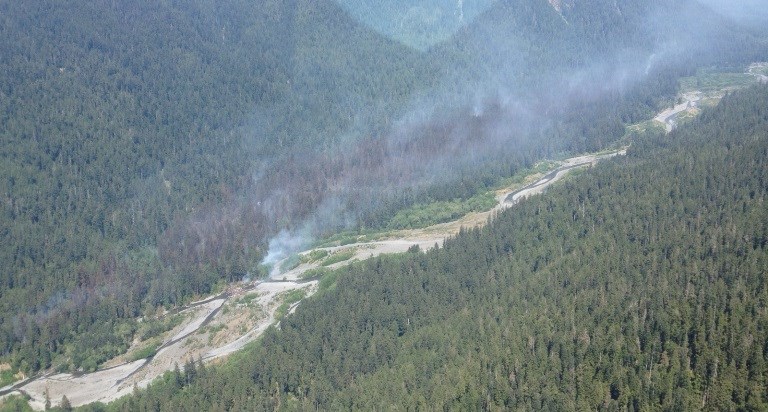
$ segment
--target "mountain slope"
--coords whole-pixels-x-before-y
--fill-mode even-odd
[[[231,199],[255,169],[253,160],[278,154],[295,144],[322,145],[349,129],[358,112],[382,118],[428,78],[410,51],[355,24],[333,2],[244,2],[132,5],[104,1],[82,4],[33,1],[2,5],[0,103],[2,141],[0,240],[1,276],[0,355],[33,350],[13,362],[27,371],[50,366],[50,352],[79,352],[78,346],[64,348],[71,340],[82,341],[68,326],[55,325],[62,309],[71,314],[108,299],[110,308],[93,309],[104,317],[135,318],[147,293],[154,295],[152,304],[176,302],[193,293],[205,293],[221,275],[209,272],[184,279],[174,262],[161,262],[156,242],[175,221],[181,223],[194,210]],[[258,235],[217,252],[253,266],[262,258]],[[251,215],[249,228],[263,236],[264,216]],[[31,348],[21,342],[39,341],[41,333],[47,336],[45,348]],[[77,316],[73,324],[92,323],[98,315]],[[107,322],[98,336],[112,335]],[[91,350],[101,344],[84,343]]]
[[[764,355],[765,327],[762,317],[765,224],[766,218],[762,208],[765,153],[765,89],[727,101],[691,132],[680,131],[671,142],[661,137],[651,145],[636,144],[629,167],[603,166],[583,181],[573,182],[555,196],[532,200],[483,231],[464,233],[444,250],[417,257],[377,260],[342,274],[334,290],[302,306],[262,343],[225,369],[172,375],[149,391],[114,406],[130,410],[160,403],[169,409],[363,408],[441,406],[458,409],[501,408],[547,409],[640,408],[654,406],[676,409],[747,407],[764,409]],[[737,339],[743,330],[749,331],[745,340]]]
[[[560,187],[508,210],[483,229],[463,232],[442,249],[364,262],[323,281],[334,286],[306,302],[254,346],[225,367],[203,370],[201,378],[170,375],[146,391],[110,406],[113,410],[131,410],[147,405],[161,405],[161,409],[260,409],[435,407],[463,409],[506,408],[543,409],[643,409],[651,407],[679,410],[765,409],[766,360],[765,275],[768,262],[768,217],[765,206],[768,153],[768,88],[763,86],[729,97],[693,125],[668,135],[635,142],[626,160],[603,163]]]
[[[446,42],[423,54],[383,37],[350,18],[339,5],[329,1],[270,1],[255,3],[232,0],[211,5],[207,2],[132,4],[99,1],[83,4],[37,1],[0,4],[0,157],[0,263],[0,355],[25,372],[50,367],[95,369],[100,362],[124,350],[136,329],[135,317],[160,305],[171,306],[259,271],[269,238],[281,230],[317,228],[318,234],[341,228],[384,227],[399,208],[418,202],[466,197],[544,156],[601,149],[625,135],[624,125],[652,112],[660,97],[673,95],[678,74],[703,62],[692,58],[681,69],[653,72],[642,80],[623,83],[622,47],[639,43],[641,65],[631,59],[632,74],[642,72],[655,44],[642,27],[649,9],[688,2],[634,2],[617,15],[612,2],[576,5],[559,13],[545,1],[500,1]]]

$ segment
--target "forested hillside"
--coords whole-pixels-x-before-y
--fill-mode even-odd
[[[630,2],[616,9],[611,2],[581,3],[559,13],[546,1],[505,0],[497,2],[449,40],[432,47],[425,55],[440,74],[438,85],[418,94],[409,107],[415,109],[342,152],[294,155],[273,169],[273,181],[288,182],[272,200],[280,206],[273,208],[287,221],[327,231],[343,229],[345,222],[354,221],[353,227],[382,227],[399,209],[414,203],[465,198],[482,190],[500,176],[509,175],[543,157],[600,150],[624,137],[626,125],[653,117],[662,101],[671,101],[678,88],[677,78],[694,73],[697,66],[717,64],[738,67],[766,55],[766,41],[692,1]]]
[[[726,97],[719,106],[670,135],[646,136],[633,142],[627,157],[605,162],[541,196],[531,198],[504,212],[484,228],[465,231],[439,249],[371,260],[326,276],[321,285],[322,292],[266,333],[261,341],[223,366],[199,368],[192,364],[143,391],[109,406],[111,410],[159,409],[164,410],[383,409],[387,408],[561,410],[648,410],[764,410],[768,405],[766,389],[768,326],[766,314],[768,259],[768,128],[768,87],[763,86]]]
[[[92,368],[127,343],[112,333],[116,321],[137,316],[145,298],[152,304],[177,302],[190,294],[207,292],[218,279],[239,277],[259,262],[268,219],[259,210],[247,210],[204,228],[219,241],[203,251],[207,267],[196,267],[157,247],[159,241],[176,242],[168,228],[190,224],[189,215],[234,201],[253,173],[269,159],[295,145],[320,146],[339,137],[361,105],[379,116],[424,84],[425,72],[414,59],[416,53],[375,35],[351,21],[332,2],[249,2],[193,2],[185,5],[90,2],[86,4],[33,1],[0,4],[0,72],[1,194],[3,198],[0,220],[0,355],[17,354],[13,364],[27,371],[50,366],[52,354],[67,353],[74,367]],[[242,225],[239,238],[230,235],[233,225]]]
[[[625,124],[648,117],[677,91],[676,79],[703,64],[746,64],[764,52],[765,41],[687,0],[631,1],[615,10],[613,2],[574,3],[558,12],[546,0],[503,0],[495,3],[444,41],[424,53],[375,33],[331,0],[184,2],[141,4],[95,1],[84,4],[39,0],[0,3],[0,359],[26,374],[50,367],[62,370],[92,370],[127,347],[136,330],[136,318],[161,306],[172,306],[210,292],[226,282],[260,274],[269,239],[278,232],[309,227],[318,236],[340,229],[384,228],[399,209],[415,203],[466,198],[541,158],[608,147],[625,135]]]

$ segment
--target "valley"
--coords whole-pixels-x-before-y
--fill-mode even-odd
[[[0,5],[0,229],[0,411],[79,407],[86,411],[207,410],[768,410],[765,287],[768,216],[765,211],[768,34],[756,20],[747,22],[722,0],[645,0],[585,2],[566,0],[361,0],[266,0],[257,5],[241,0],[141,3],[101,2],[82,4],[43,0]]]
[[[274,273],[271,278],[229,285],[224,292],[190,304],[173,314],[163,315],[180,317],[179,324],[160,338],[161,343],[152,356],[131,361],[125,361],[134,353],[145,347],[148,342],[135,342],[127,354],[107,362],[102,369],[91,373],[49,373],[0,389],[1,395],[24,394],[30,397],[30,406],[42,411],[47,396],[55,405],[65,394],[73,406],[96,402],[109,402],[131,393],[135,387],[143,388],[162,374],[191,361],[215,362],[253,342],[270,326],[279,320],[275,315],[290,292],[301,291],[304,297],[311,296],[318,288],[318,279],[303,279],[303,274],[321,267],[320,260],[301,264],[287,271]],[[424,251],[442,245],[446,238],[456,235],[461,228],[471,228],[485,224],[495,213],[512,206],[527,197],[542,193],[550,186],[566,177],[569,172],[576,168],[592,166],[600,160],[627,153],[624,148],[597,154],[587,154],[555,162],[556,166],[550,171],[527,176],[523,185],[501,188],[495,192],[498,205],[491,210],[469,214],[458,220],[418,229],[393,231],[381,235],[379,240],[312,249],[299,253],[305,257],[318,250],[329,256],[351,252],[350,258],[325,267],[330,270],[383,254],[402,253],[415,246]],[[299,302],[293,302],[287,309],[292,311]]]
[[[768,83],[768,62],[751,63],[744,73],[729,73],[707,72],[681,80],[682,88],[677,104],[658,113],[653,120],[659,124],[663,124],[667,133],[671,132],[682,121],[689,120],[699,114],[702,106],[713,107],[727,93],[747,87],[756,83]]]
[[[161,405],[160,410],[303,410],[438,409],[561,410],[639,410],[650,404],[667,410],[764,410],[766,324],[764,275],[768,262],[768,211],[764,206],[768,168],[765,110],[768,90],[761,86],[730,93],[698,120],[678,127],[671,135],[655,131],[633,141],[624,159],[603,162],[597,167],[499,213],[490,223],[464,230],[423,254],[411,252],[368,259],[322,276],[316,294],[263,334],[260,342],[233,356],[232,361],[198,370],[198,377],[176,372],[137,393],[106,406],[108,411],[129,411]],[[352,260],[350,253],[315,250],[298,262]],[[558,176],[544,172],[515,188],[535,188]]]
[[[516,204],[527,197],[542,193],[550,186],[566,177],[572,170],[593,165],[603,159],[626,154],[626,148],[601,153],[581,155],[552,163],[549,171],[527,175],[523,184],[504,187],[494,192],[497,204],[492,210],[470,213],[457,220],[421,228],[389,231],[370,236],[375,239],[314,248],[298,253],[305,261],[285,271],[277,270],[269,278],[232,284],[224,292],[190,304],[173,314],[167,314],[181,319],[176,327],[164,334],[154,354],[146,358],[128,361],[132,354],[147,346],[147,341],[135,342],[126,354],[107,362],[102,369],[91,373],[61,374],[47,373],[0,389],[0,397],[21,393],[31,397],[30,405],[39,410],[43,409],[46,397],[55,402],[66,394],[73,406],[96,402],[109,402],[131,393],[134,387],[143,388],[163,374],[190,361],[215,362],[241,349],[258,338],[267,328],[281,320],[275,315],[289,293],[301,290],[303,297],[309,297],[319,289],[317,277],[304,278],[319,270],[331,270],[384,254],[403,253],[415,247],[422,251],[441,246],[446,239],[457,234],[461,229],[482,226],[497,213]],[[683,90],[679,98],[680,103],[657,114],[652,121],[663,123],[668,133],[676,127],[679,117],[684,114],[695,115],[699,112],[698,105],[705,100],[710,105],[722,98],[727,92],[738,89],[738,85],[727,83],[721,88],[705,92],[698,90]],[[322,259],[314,260],[306,258],[319,251],[324,257],[346,255],[342,261],[325,266]],[[761,63],[753,63],[746,73],[763,82],[761,71],[768,65]],[[301,300],[288,305],[288,311],[292,311]],[[287,258],[276,264],[277,268],[286,263]]]

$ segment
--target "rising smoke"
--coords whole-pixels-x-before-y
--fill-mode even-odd
[[[303,231],[293,233],[286,230],[283,230],[269,241],[268,251],[262,263],[270,269],[270,276],[278,275],[281,271],[280,265],[286,258],[308,246],[310,237]]]

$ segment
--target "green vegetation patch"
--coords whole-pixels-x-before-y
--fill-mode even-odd
[[[343,251],[335,253],[330,256],[321,262],[320,266],[328,266],[351,259],[355,254],[354,250],[346,250],[348,251]]]
[[[90,333],[86,332],[79,334],[74,341],[66,345],[65,353],[61,360],[65,361],[58,366],[59,370],[66,370],[70,371],[79,370],[87,372],[96,371],[100,365],[117,356],[125,353],[129,348],[129,344],[135,335],[136,321],[126,320],[124,321],[104,322],[103,326],[104,330]],[[109,335],[104,332],[108,327],[110,331]]]
[[[320,240],[313,245],[313,247],[317,248],[348,245],[356,243],[360,243],[369,242],[380,238],[384,235],[382,233],[369,230],[363,230],[361,231],[351,231],[341,232]]]
[[[527,178],[533,175],[542,174],[555,169],[558,165],[558,162],[549,160],[545,160],[537,163],[531,168],[525,168],[519,171],[512,176],[501,180],[499,184],[495,187],[499,189],[509,188],[516,185],[521,185],[525,183]]]
[[[29,412],[34,411],[29,404],[30,397],[27,395],[12,395],[0,400],[0,411]]]
[[[2,370],[0,373],[0,387],[3,387],[12,383],[18,380],[16,376],[16,375],[12,369],[8,369],[6,370]]]
[[[218,323],[220,324],[213,325],[209,325],[205,327],[200,329],[199,333],[209,333],[213,335],[227,328],[227,325],[223,323]]]
[[[649,120],[644,122],[634,124],[627,127],[627,135],[633,134],[644,135],[651,133],[665,133],[665,128],[664,124],[654,120]]]
[[[317,250],[313,250],[308,253],[301,256],[301,263],[309,263],[318,261],[328,256],[329,252],[327,250],[319,249]]]
[[[680,80],[682,92],[699,91],[706,93],[713,92],[717,92],[729,89],[744,88],[754,84],[756,81],[755,77],[749,74],[741,72],[719,72],[713,69],[702,69],[694,76],[682,78]]]
[[[299,277],[301,279],[306,279],[321,278],[328,274],[330,270],[326,268],[314,268],[306,271],[302,273]]]
[[[442,201],[425,204],[418,204],[401,211],[397,213],[388,225],[388,229],[406,229],[421,228],[436,224],[448,222],[455,220],[469,213],[490,210],[497,204],[494,193],[489,192],[483,194],[477,195],[465,200],[457,199],[450,201]]]
[[[253,302],[252,301],[259,297],[259,293],[249,293],[233,301],[234,304],[238,304],[249,305]]]
[[[697,117],[700,112],[699,110],[693,109],[691,110],[684,111],[680,113],[679,113],[677,117],[677,121],[678,125],[686,123],[691,121]]]
[[[339,271],[333,271],[326,274],[319,280],[318,285],[318,293],[321,293],[334,290],[336,286],[336,282],[339,275]]]
[[[182,316],[177,315],[164,318],[150,319],[146,319],[140,323],[138,330],[138,335],[141,341],[156,337],[172,329],[176,326],[180,324],[182,320]]]
[[[282,319],[287,313],[289,309],[294,303],[298,302],[303,299],[306,295],[306,290],[302,288],[293,290],[286,293],[282,303],[276,310],[275,315],[275,319]]]
[[[470,213],[487,211],[498,205],[494,191],[478,194],[467,199],[458,199],[417,204],[406,209],[399,211],[392,219],[386,227],[391,230],[424,228],[432,225],[454,221]],[[559,163],[555,161],[548,160],[539,162],[534,167],[522,169],[509,178],[501,179],[495,187],[499,189],[523,184],[529,176],[545,173],[555,169]]]
[[[145,346],[135,351],[129,355],[127,359],[129,362],[133,362],[137,360],[144,359],[154,356],[160,346],[160,342],[156,340],[151,342]]]
[[[458,199],[417,204],[406,209],[400,211],[384,226],[388,230],[411,229],[422,228],[441,223],[449,222],[460,218],[471,212],[480,212],[489,210],[496,206],[497,202],[493,192],[487,192],[465,199]],[[375,241],[387,235],[386,231],[361,230],[337,233],[314,244],[316,248],[347,245]],[[499,179],[493,187],[499,189],[521,184],[530,176],[547,172],[554,169],[558,166],[558,162],[549,160],[536,163],[533,167],[520,170],[512,176],[504,179]],[[301,256],[301,263],[309,263],[318,261],[327,256],[329,252],[322,250],[316,250]]]
[[[699,101],[698,104],[699,107],[707,107],[711,108],[717,106],[720,100],[719,98],[706,98]]]

